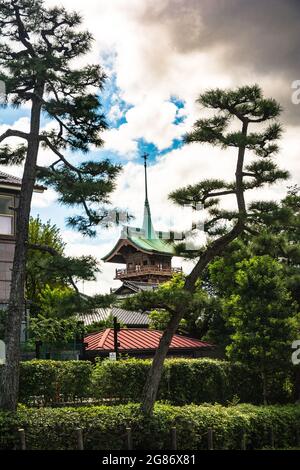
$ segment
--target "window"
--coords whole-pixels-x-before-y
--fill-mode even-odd
[[[12,196],[0,195],[0,234],[5,235],[13,235],[14,231],[14,212],[12,208],[14,207],[14,199]]]

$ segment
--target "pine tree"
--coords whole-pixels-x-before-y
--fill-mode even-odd
[[[6,85],[7,103],[17,107],[26,104],[30,107],[30,131],[9,129],[0,136],[0,144],[10,137],[18,137],[23,143],[14,148],[5,143],[0,149],[0,159],[2,164],[25,163],[17,218],[16,243],[6,329],[7,361],[3,369],[1,383],[0,406],[4,409],[14,410],[17,404],[19,367],[19,345],[21,321],[24,310],[24,291],[26,258],[31,200],[36,178],[40,178],[48,185],[54,187],[59,194],[59,201],[69,206],[82,208],[83,213],[69,218],[69,224],[87,235],[95,235],[95,227],[103,222],[107,214],[102,205],[108,202],[119,168],[108,161],[85,161],[76,165],[70,162],[67,153],[78,151],[82,155],[86,154],[91,146],[100,147],[103,143],[100,134],[107,126],[102,112],[98,94],[104,85],[105,75],[99,65],[88,65],[76,69],[76,59],[89,51],[92,41],[90,33],[78,30],[81,24],[81,17],[76,12],[69,13],[63,8],[46,8],[41,0],[3,0],[0,4],[0,78]],[[40,146],[51,150],[55,156],[55,162],[48,167],[37,167],[37,159]],[[41,119],[42,113],[53,121],[53,129],[41,131]]]
[[[181,253],[196,259],[195,267],[186,278],[183,288],[184,293],[177,301],[173,298],[174,309],[172,313],[172,317],[162,337],[154,358],[145,386],[143,396],[142,411],[147,415],[152,413],[162,372],[164,360],[173,336],[192,301],[193,294],[207,267],[214,258],[221,255],[228,245],[244,232],[251,233],[253,220],[266,210],[267,204],[259,209],[246,204],[245,192],[288,178],[288,173],[279,169],[272,159],[278,150],[277,140],[281,137],[282,129],[276,118],[280,115],[281,107],[274,99],[265,99],[259,86],[246,86],[233,90],[226,91],[219,89],[209,91],[200,96],[199,101],[203,107],[215,111],[215,116],[205,119],[200,119],[195,123],[194,128],[185,138],[186,143],[201,142],[224,148],[235,148],[237,152],[236,171],[232,182],[217,179],[204,180],[197,184],[177,190],[170,195],[171,200],[180,205],[188,205],[203,204],[208,213],[205,229],[209,237],[207,244],[190,252],[181,246]],[[229,211],[220,208],[220,199],[229,195],[234,195],[236,200],[236,210]],[[235,131],[229,125],[238,122],[241,130]],[[246,163],[246,152],[252,155],[255,159]],[[263,126],[262,132],[250,131],[251,126],[257,128]],[[156,307],[154,298],[152,308]]]
[[[224,302],[230,296],[235,294],[236,285],[234,281],[238,268],[238,264],[245,260],[249,261],[252,257],[268,255],[281,264],[287,289],[291,292],[293,302],[297,304],[298,312],[300,308],[300,203],[299,188],[295,187],[289,187],[286,196],[280,201],[266,204],[261,202],[251,204],[253,208],[265,206],[266,210],[258,215],[251,226],[252,234],[244,233],[236,240],[226,248],[221,257],[217,257],[209,266],[205,277],[207,286],[212,295]],[[222,311],[221,304],[217,313],[209,318],[207,333],[209,339],[226,346],[230,343],[231,330]]]
[[[296,308],[296,303],[292,301],[291,295],[287,288],[283,266],[268,255],[252,257],[237,264],[237,269],[234,279],[234,293],[225,300],[224,309],[227,314],[228,322],[232,327],[231,343],[227,347],[227,353],[231,359],[243,362],[261,378],[264,404],[268,403],[269,383],[271,377],[282,370],[288,370],[290,365],[291,345],[299,330],[299,318]]]
[[[39,217],[35,218],[31,217],[29,226],[28,249],[28,253],[26,267],[26,299],[28,307],[30,311],[30,317],[34,317],[41,312],[40,296],[50,289],[55,299],[55,294],[67,288],[70,294],[63,305],[58,297],[55,303],[54,313],[64,311],[69,315],[79,313],[87,313],[96,307],[107,307],[115,298],[111,295],[98,295],[91,297],[82,295],[77,286],[79,281],[96,281],[96,274],[100,271],[97,259],[90,255],[77,257],[66,256],[65,251],[65,244],[62,238],[61,233],[58,227],[50,222],[43,223]]]

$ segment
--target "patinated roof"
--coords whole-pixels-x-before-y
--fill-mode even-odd
[[[173,257],[175,255],[174,246],[166,241],[161,239],[151,239],[151,240],[140,237],[134,236],[129,236],[127,239],[120,238],[114,247],[106,256],[102,258],[104,261],[119,262],[124,262],[122,261],[112,259],[119,255],[119,251],[123,246],[130,245],[137,249],[138,251],[142,251],[146,253],[155,254],[160,254]]]

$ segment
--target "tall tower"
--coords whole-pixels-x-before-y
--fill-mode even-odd
[[[121,236],[117,243],[110,253],[102,259],[107,262],[127,265],[122,269],[117,269],[115,279],[121,280],[126,286],[129,283],[139,291],[139,288],[154,287],[160,283],[169,280],[175,272],[181,271],[181,268],[172,268],[171,262],[174,255],[174,248],[166,238],[165,233],[160,231],[155,231],[152,221],[151,212],[148,196],[147,155],[144,155],[145,196],[144,209],[143,224],[141,228],[125,226],[123,228]]]

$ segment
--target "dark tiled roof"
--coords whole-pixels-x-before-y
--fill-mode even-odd
[[[0,171],[0,183],[1,185],[14,186],[21,186],[22,182],[22,179],[12,175],[10,175],[2,171]],[[40,185],[35,185],[35,189],[38,190],[45,190],[46,188]]]
[[[162,335],[162,331],[143,329],[133,329],[121,329],[118,334],[118,342],[120,343],[119,352],[138,350],[156,350]],[[86,351],[105,351],[109,352],[114,350],[114,331],[111,327],[103,331],[86,336],[83,342],[87,343]],[[209,343],[204,342],[197,339],[178,335],[174,335],[170,346],[170,350],[191,349],[196,350],[214,347]]]
[[[117,320],[125,325],[134,325],[147,326],[149,323],[149,319],[148,315],[140,312],[134,311],[129,311],[116,307],[111,308],[102,308],[96,309],[93,313],[85,315],[80,315],[80,320],[84,322],[85,326],[88,326],[94,323],[107,320],[110,316],[117,317]]]
[[[132,291],[133,293],[137,293],[143,291],[150,291],[156,289],[158,286],[158,284],[154,284],[146,282],[131,281],[125,280],[122,285],[114,291],[114,294],[118,295],[119,293],[121,294],[123,290],[127,288],[128,289]]]

